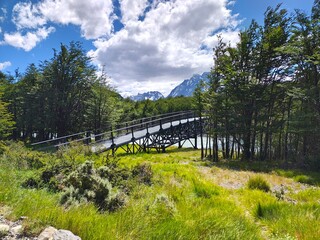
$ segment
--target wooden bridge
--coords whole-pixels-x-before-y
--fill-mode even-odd
[[[197,148],[197,137],[201,134],[203,127],[202,119],[198,117],[191,111],[187,111],[185,112],[178,112],[149,117],[118,124],[115,128],[103,133],[95,134],[91,131],[87,131],[70,135],[39,142],[31,144],[35,147],[42,150],[53,148],[59,148],[77,142],[81,142],[90,145],[93,152],[102,152],[111,150],[113,154],[120,148],[128,153],[149,152],[151,148],[159,152],[164,152],[167,147],[178,144],[178,147],[182,147],[186,141],[190,142],[194,148]],[[194,142],[190,140],[194,138]]]

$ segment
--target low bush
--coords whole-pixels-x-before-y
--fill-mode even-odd
[[[260,190],[265,192],[269,192],[270,190],[270,186],[265,179],[260,176],[255,176],[250,178],[247,183],[247,187],[250,189],[255,189]]]
[[[92,202],[96,205],[98,209],[103,211],[106,210],[114,211],[118,208],[124,205],[125,201],[125,197],[118,192],[113,189],[111,184],[107,178],[103,178],[98,174],[91,161],[87,161],[78,167],[75,171],[71,172],[64,182],[66,187],[63,194],[61,198],[61,204],[70,205],[85,202]]]
[[[152,183],[152,179],[153,173],[151,167],[151,165],[147,163],[141,163],[143,164],[139,164],[133,168],[132,172],[133,176],[137,178],[140,183],[143,183],[147,185],[151,185]]]
[[[48,155],[44,153],[40,152],[33,151],[25,147],[23,143],[21,142],[10,142],[7,144],[2,144],[3,157],[1,158],[5,161],[9,161],[12,166],[18,169],[38,169],[44,166],[46,161],[47,161]]]

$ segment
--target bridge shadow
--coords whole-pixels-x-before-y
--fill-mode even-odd
[[[175,153],[185,153],[199,151],[201,151],[199,149],[189,148],[180,148],[173,146],[166,148],[165,152],[159,152],[155,149],[150,149],[149,151],[143,152],[139,152],[134,154],[132,153],[128,153],[123,150],[118,150],[115,156],[118,157],[128,156],[133,155],[143,155],[147,154],[154,155],[168,154]],[[109,150],[109,155],[111,154],[111,150]],[[200,152],[199,153],[199,159],[200,157]]]

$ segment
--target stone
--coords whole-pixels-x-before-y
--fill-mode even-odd
[[[0,238],[5,236],[8,235],[10,228],[10,226],[6,224],[0,224]]]
[[[53,236],[53,240],[81,240],[81,238],[75,235],[70,231],[66,230],[59,230],[55,232]]]
[[[22,225],[18,225],[16,226],[11,228],[11,232],[16,235],[21,235],[23,231],[23,229]]]
[[[53,237],[54,233],[58,231],[56,228],[49,226],[51,227],[48,227],[42,231],[38,237],[38,240],[53,240]]]

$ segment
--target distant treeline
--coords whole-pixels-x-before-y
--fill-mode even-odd
[[[218,153],[222,152],[223,158],[231,158],[240,157],[245,160],[291,160],[303,164],[320,163],[320,88],[319,84],[320,76],[320,0],[315,0],[310,16],[303,12],[298,10],[290,14],[279,5],[275,8],[267,8],[264,17],[264,23],[262,27],[253,20],[250,26],[239,34],[240,41],[233,47],[223,42],[220,37],[218,45],[214,49],[214,65],[211,71],[209,84],[205,93],[197,91],[198,109],[206,111],[210,117],[210,127],[208,131],[212,140],[207,153],[213,160],[218,160]]]
[[[99,76],[79,43],[72,43],[68,46],[61,45],[59,52],[55,50],[53,58],[36,66],[32,63],[24,74],[17,72],[15,76],[0,74],[0,138],[9,137],[16,139],[47,139],[53,134],[60,136],[89,129],[99,133],[116,123],[153,115],[191,109],[195,106],[199,113],[208,116],[207,134],[210,141],[205,142],[207,156],[216,161],[221,157],[228,159],[239,158],[246,160],[278,160],[293,161],[300,164],[315,164],[320,167],[320,85],[320,0],[315,0],[310,15],[298,10],[293,13],[289,13],[279,5],[274,8],[268,8],[265,13],[264,23],[261,27],[254,19],[250,26],[239,33],[240,40],[234,48],[220,39],[213,52],[214,65],[209,76],[210,80],[207,86],[200,86],[196,89],[194,98],[181,98],[161,99],[154,102],[150,101],[134,102],[129,99],[124,99],[109,86],[106,74],[102,72]]]

